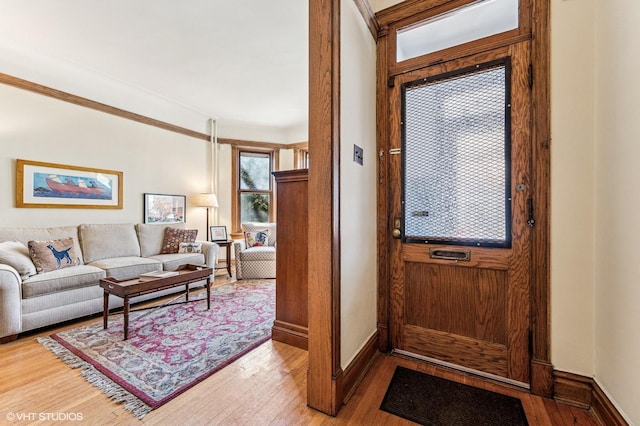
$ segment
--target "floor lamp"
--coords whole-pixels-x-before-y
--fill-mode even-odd
[[[200,207],[206,207],[207,210],[206,215],[206,225],[207,241],[210,241],[210,230],[209,223],[210,211],[209,213],[210,208],[215,208],[219,207],[219,206],[216,194],[210,193],[205,193],[197,195],[194,201],[194,205]]]

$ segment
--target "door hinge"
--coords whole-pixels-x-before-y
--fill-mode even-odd
[[[534,80],[534,74],[533,65],[531,64],[529,64],[529,71],[528,69],[529,77],[529,88],[531,89],[533,88]]]
[[[394,76],[390,76],[389,78],[388,76],[388,81],[387,83],[389,88],[393,88],[395,85],[395,78]]]
[[[526,222],[529,227],[533,227],[535,226],[534,205],[533,200],[534,199],[530,198],[527,201],[527,203],[528,217]]]
[[[533,334],[531,330],[530,330],[528,334],[529,352],[530,355],[533,356],[534,349],[533,346]]]

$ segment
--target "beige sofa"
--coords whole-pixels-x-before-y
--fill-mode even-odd
[[[236,272],[236,276],[237,280],[248,279],[276,278],[276,223],[265,223],[249,222],[241,224],[243,233],[249,232],[268,231],[268,242],[266,246],[247,247],[246,242],[243,240],[234,242],[234,249]]]
[[[80,264],[34,275],[21,269],[28,266],[28,256],[25,263],[15,262],[15,257],[0,256],[5,259],[0,261],[0,343],[15,339],[19,333],[101,312],[103,308],[103,292],[99,285],[99,279],[109,276],[119,279],[134,278],[145,272],[176,269],[183,264],[204,264],[214,267],[219,248],[215,243],[199,241],[202,245],[202,253],[188,253],[160,254],[163,243],[165,228],[170,227],[184,228],[184,224],[82,224],[84,225],[44,228],[0,228],[0,243],[16,241],[26,245],[33,240],[46,241],[71,237]],[[181,290],[181,287],[132,299],[132,303]],[[121,298],[112,297],[109,307],[122,306]]]

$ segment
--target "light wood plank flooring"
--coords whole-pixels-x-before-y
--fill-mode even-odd
[[[379,410],[379,407],[395,367],[399,365],[521,398],[530,425],[595,425],[594,420],[586,411],[555,403],[554,401],[533,396],[512,387],[495,384],[407,358],[380,354],[353,396],[336,417],[327,416],[306,406],[307,352],[278,342],[269,341],[245,356],[146,416],[142,421],[135,418],[119,404],[112,402],[100,391],[85,381],[78,370],[71,369],[36,342],[34,338],[89,322],[102,321],[97,317],[22,337],[17,341],[0,346],[0,425],[37,424],[133,425],[141,423],[168,425],[384,425],[409,425],[413,423]],[[54,421],[58,413],[68,416],[75,412],[83,421]],[[27,419],[10,421],[10,412]],[[216,285],[226,282],[225,278],[216,277]],[[40,421],[48,416],[52,421]]]

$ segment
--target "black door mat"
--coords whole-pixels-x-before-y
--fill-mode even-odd
[[[381,405],[380,409],[393,414],[423,425],[436,426],[527,426],[526,414],[519,399],[439,378],[402,367],[397,367]]]

